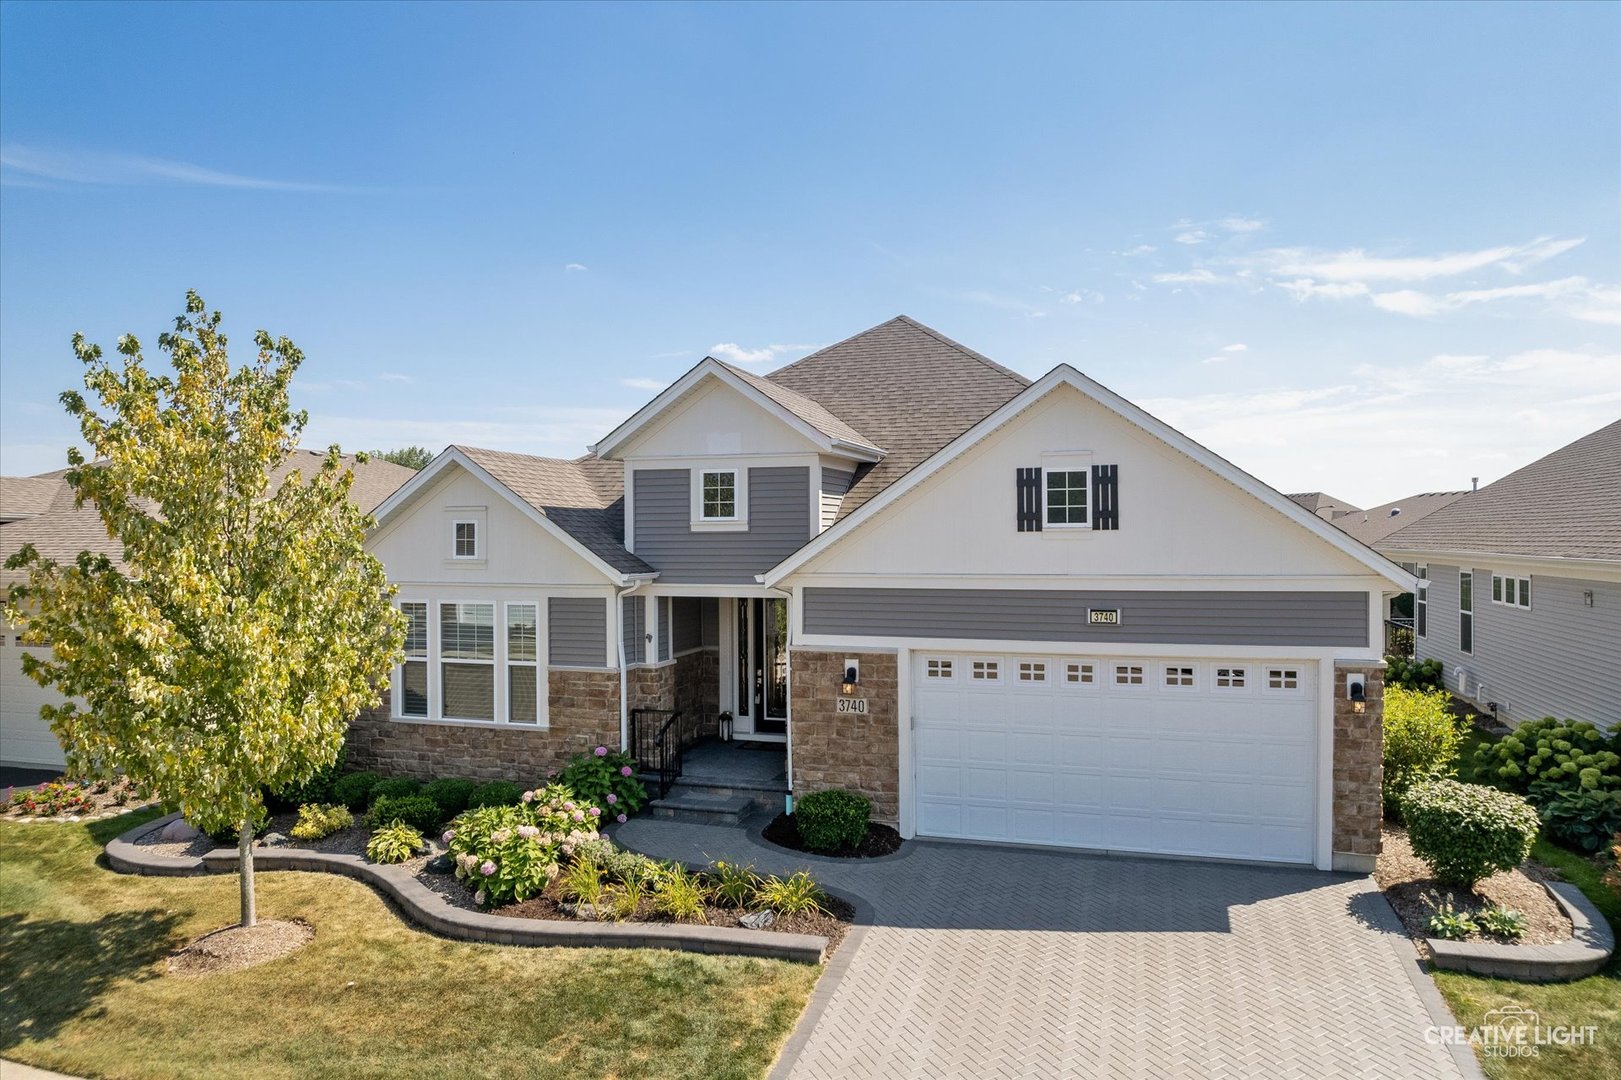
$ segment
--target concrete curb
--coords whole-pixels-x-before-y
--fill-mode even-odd
[[[1545,945],[1525,945],[1461,942],[1427,938],[1435,967],[1489,976],[1536,982],[1573,980],[1593,974],[1605,966],[1615,950],[1614,935],[1608,922],[1575,885],[1562,882],[1544,882],[1544,887],[1573,923],[1573,937],[1568,941]]]
[[[817,964],[825,958],[827,941],[824,937],[737,928],[647,923],[580,923],[499,916],[454,907],[401,867],[367,863],[359,856],[285,848],[258,848],[254,853],[255,870],[322,872],[336,874],[364,882],[395,903],[409,920],[445,937],[510,945],[629,948],[652,948],[759,957]],[[237,852],[219,847],[199,857],[159,856],[134,843],[134,839],[181,816],[173,813],[135,827],[106,845],[108,865],[122,873],[168,876],[192,876],[208,873],[236,873]]]

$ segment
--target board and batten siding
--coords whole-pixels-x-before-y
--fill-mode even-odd
[[[820,513],[820,528],[824,531],[835,522],[845,493],[849,491],[855,472],[824,466],[821,470]]]
[[[810,471],[808,467],[762,467],[748,469],[748,531],[730,532],[695,531],[691,530],[690,469],[637,469],[633,471],[635,553],[659,571],[659,583],[755,584],[754,576],[765,571],[805,544],[814,534],[810,505]]]
[[[548,660],[551,665],[597,667],[609,666],[606,661],[607,610],[608,601],[601,597],[554,597],[548,598]]]
[[[1417,640],[1418,658],[1441,660],[1447,689],[1460,693],[1458,671],[1467,673],[1469,684],[1464,695],[1478,702],[1497,701],[1499,719],[1512,725],[1550,715],[1614,727],[1621,723],[1621,583],[1565,578],[1496,568],[1496,573],[1532,579],[1532,605],[1529,610],[1491,602],[1491,567],[1474,567],[1473,653],[1465,654],[1459,649],[1458,566],[1429,562],[1427,634]],[[1593,607],[1586,606],[1583,593],[1593,593]]]
[[[949,639],[1364,648],[1368,645],[1369,603],[1367,592],[1158,591],[838,588],[805,588],[802,621],[806,634]],[[1120,625],[1091,625],[1088,608],[1119,609]]]

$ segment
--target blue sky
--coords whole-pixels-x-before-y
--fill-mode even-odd
[[[67,342],[76,329],[109,347],[125,331],[154,344],[192,286],[222,311],[241,348],[259,326],[292,337],[308,355],[296,396],[312,414],[308,442],[358,448],[452,442],[573,456],[706,353],[764,370],[904,312],[1031,376],[1068,361],[1284,491],[1323,489],[1365,505],[1494,478],[1621,414],[1621,5],[772,6],[2,5],[0,39],[0,468],[10,475],[56,468],[76,434],[54,399],[80,377]]]

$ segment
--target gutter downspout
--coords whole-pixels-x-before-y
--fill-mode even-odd
[[[638,591],[647,581],[638,579],[622,590],[616,590],[615,599],[614,624],[617,630],[615,637],[619,671],[619,718],[621,751],[629,751],[628,714],[628,675],[623,622],[623,598]]]

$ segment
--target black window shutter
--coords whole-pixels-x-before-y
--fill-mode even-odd
[[[1016,524],[1019,532],[1042,531],[1042,493],[1041,489],[1042,471],[1039,467],[1021,467],[1016,470],[1016,485],[1017,501]]]
[[[1093,516],[1092,527],[1096,530],[1115,530],[1119,528],[1118,505],[1118,480],[1117,465],[1094,465],[1092,469],[1093,491]]]

